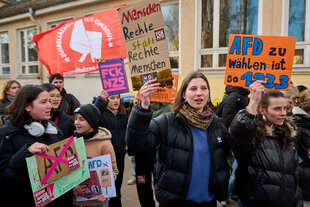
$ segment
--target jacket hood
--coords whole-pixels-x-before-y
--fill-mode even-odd
[[[285,123],[288,127],[290,132],[290,136],[292,137],[296,137],[297,135],[297,131],[296,131],[294,126],[287,122]],[[269,126],[267,125],[265,126],[267,134],[267,136],[271,136],[271,138],[274,134],[274,130],[275,128],[273,124]]]
[[[3,125],[4,126],[0,128],[0,135],[1,133],[0,137],[3,137],[1,138],[0,139],[0,140],[5,139],[3,138],[9,139],[15,135],[15,134],[20,133],[26,130],[23,128],[18,127],[14,125],[9,121],[8,121]]]
[[[227,94],[231,94],[229,93],[235,92],[242,95],[249,95],[250,92],[248,91],[250,90],[240,87],[227,85],[225,88],[226,95]]]
[[[112,136],[111,132],[107,129],[102,127],[99,127],[98,132],[98,133],[91,138],[90,139],[86,139],[84,140],[85,142],[95,140],[110,140]]]

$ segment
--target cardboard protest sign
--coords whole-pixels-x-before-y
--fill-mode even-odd
[[[169,55],[165,27],[160,5],[159,0],[144,0],[137,3],[131,4],[121,8],[118,11],[124,37],[125,37],[126,46],[128,57],[129,68],[134,91],[135,90],[139,90],[144,83],[152,79],[157,79],[161,86],[172,85],[172,76]]]
[[[80,74],[98,71],[97,59],[108,59],[122,57],[126,59],[127,55],[125,43],[118,16],[117,7],[83,17],[65,22],[47,31],[34,35],[33,40],[36,44],[39,58],[42,63],[46,66],[50,74],[60,73],[65,75],[76,74]]]
[[[102,60],[98,61],[101,80],[103,87],[104,90],[110,95],[119,94],[129,92],[124,66],[123,59],[121,58],[117,58],[115,59],[110,59]]]
[[[82,183],[80,184],[81,190],[82,189],[85,196],[86,197],[77,196],[76,199],[77,202],[80,202],[84,201],[97,199],[99,195],[103,194],[105,198],[109,198],[117,196],[116,195],[112,166],[110,154],[106,154],[108,155],[104,155],[92,158],[88,158],[88,166],[91,173],[91,177]],[[83,204],[82,202],[81,205]]]
[[[178,75],[174,74],[173,75],[173,84],[172,86],[160,87],[158,91],[157,92],[153,92],[152,95],[151,101],[154,102],[164,102],[171,103],[172,101],[172,99],[174,99],[177,93],[178,83]],[[141,100],[140,90],[137,95]]]
[[[50,183],[56,180],[72,171],[76,170],[80,167],[79,160],[76,152],[75,145],[73,141],[73,137],[69,138],[53,144],[49,146],[49,152],[45,154],[41,154],[35,155],[38,167],[40,179],[43,184]]]
[[[87,160],[84,142],[83,138],[74,139],[75,150],[76,154],[79,159],[79,167],[65,175],[54,181],[48,184],[43,184],[40,178],[39,173],[36,157],[35,155],[30,157],[26,158],[28,172],[35,201],[37,207],[45,205],[56,199],[74,187],[90,177],[90,176],[87,164]],[[71,156],[75,154],[68,155],[69,159],[68,160],[69,165],[75,168],[77,166],[73,157]],[[54,154],[59,153],[57,150]],[[51,151],[51,148],[48,149]],[[55,161],[52,162],[56,163]]]
[[[263,80],[267,83],[263,85],[268,89],[277,90],[289,90],[294,55],[295,49],[296,37],[272,36],[244,35],[232,34],[231,33],[229,42],[225,75],[224,84],[243,87],[249,85],[257,80]]]

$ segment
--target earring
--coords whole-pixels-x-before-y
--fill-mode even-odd
[[[266,120],[266,118],[263,114],[262,117],[265,122]]]
[[[187,103],[187,101],[188,100],[184,99],[184,103]]]

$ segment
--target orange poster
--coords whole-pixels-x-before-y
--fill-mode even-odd
[[[241,35],[237,34],[231,34],[230,36],[228,49],[225,75],[224,82],[225,85],[231,85],[235,86],[248,87],[249,85],[257,80],[263,80],[267,82],[263,85],[268,89],[277,90],[289,90],[291,76],[295,49],[296,37],[276,36]]]
[[[173,74],[173,84],[172,86],[160,87],[158,91],[153,93],[152,96],[151,101],[156,102],[164,102],[171,103],[172,101],[172,99],[174,99],[177,93],[178,83],[178,75]],[[137,96],[141,99],[140,92],[139,90]]]

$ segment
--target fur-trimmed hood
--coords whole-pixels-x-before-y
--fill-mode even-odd
[[[284,124],[287,125],[290,131],[290,136],[292,137],[296,137],[298,132],[297,131],[295,126],[290,124],[289,122],[285,122]],[[274,125],[272,123],[270,126],[266,124],[265,129],[266,127],[267,136],[271,136],[271,137],[275,135],[274,133],[274,129],[275,129]]]
[[[84,141],[86,142],[96,140],[110,140],[112,136],[111,132],[107,129],[102,127],[99,127],[98,132],[98,133],[91,138],[89,139],[85,139]]]

